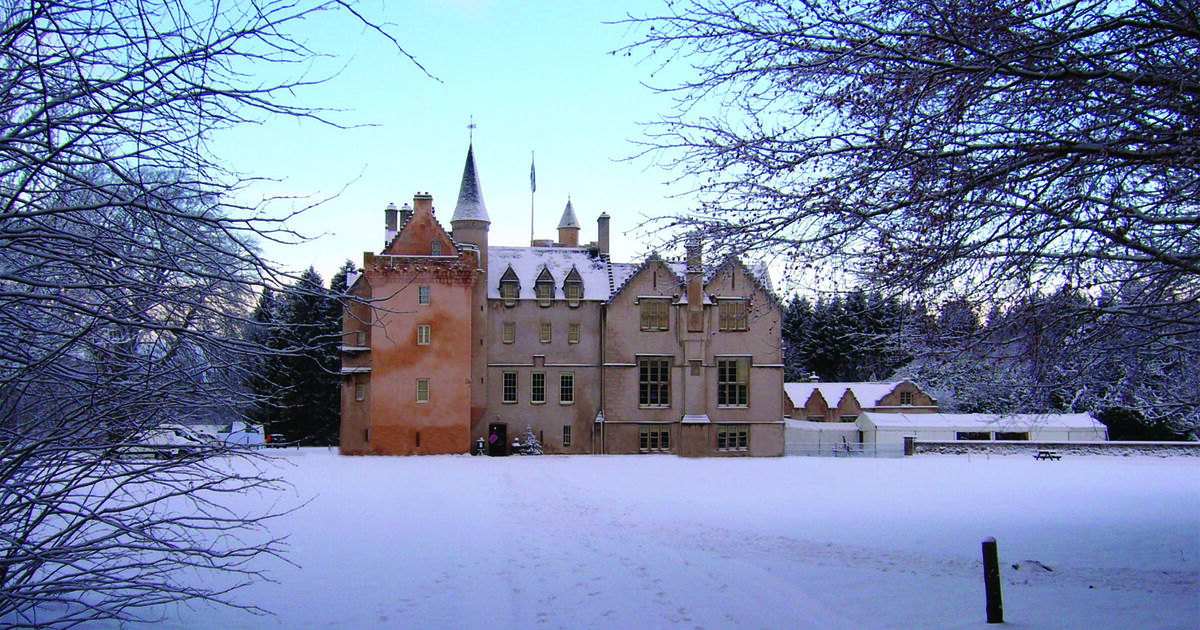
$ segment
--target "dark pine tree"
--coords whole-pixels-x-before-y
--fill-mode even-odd
[[[272,433],[282,434],[287,441],[321,446],[336,444],[340,417],[339,347],[341,326],[340,305],[324,286],[320,276],[311,266],[283,293],[278,309],[278,334],[281,356],[279,403],[275,420],[268,429]],[[335,323],[331,314],[336,311],[338,315]]]

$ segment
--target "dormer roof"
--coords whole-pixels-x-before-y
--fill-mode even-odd
[[[557,229],[571,228],[580,229],[581,227],[574,210],[571,200],[569,199],[565,207]]]
[[[473,155],[473,144],[468,150],[457,203],[451,222],[471,220],[491,223],[485,205]]]

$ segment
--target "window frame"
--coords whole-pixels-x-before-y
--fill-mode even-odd
[[[572,429],[571,425],[563,425],[562,430],[562,446],[565,448],[571,446],[572,442]]]
[[[427,285],[420,285],[418,288],[418,298],[417,302],[419,306],[426,306],[431,304],[431,286]]]
[[[716,451],[721,452],[748,452],[749,430],[749,426],[736,424],[717,424],[717,434]]]
[[[439,240],[431,241],[431,256],[439,256],[443,255],[442,251],[443,249],[442,244]]]
[[[670,327],[670,305],[669,298],[640,298],[639,303],[639,323],[641,331],[668,331]]]
[[[559,405],[572,405],[575,403],[574,386],[574,371],[565,371],[559,373]]]
[[[538,405],[546,403],[546,387],[545,372],[531,372],[530,395],[530,404]]]
[[[639,426],[639,453],[672,453],[671,448],[670,425],[654,425],[644,424]]]
[[[501,335],[502,343],[507,344],[515,343],[516,331],[516,321],[506,321],[502,323],[502,333]]]
[[[535,296],[541,308],[546,308],[551,306],[554,300],[555,288],[553,283],[548,281],[540,281],[535,283]]]
[[[748,300],[744,298],[719,298],[718,303],[718,331],[723,332],[743,332],[748,331]]]
[[[651,356],[637,356],[638,384],[639,397],[638,404],[639,408],[648,409],[659,409],[671,407],[670,386],[672,365],[672,357],[667,356],[649,355]],[[659,402],[649,402],[655,399]],[[657,375],[657,379],[651,377]]]
[[[431,324],[418,324],[416,330],[416,335],[417,345],[422,346],[426,346],[431,344],[432,330]]]
[[[569,307],[576,308],[580,306],[584,294],[582,282],[573,280],[564,281],[563,289],[565,298]]]
[[[749,408],[750,357],[718,357],[716,361],[717,365],[717,408]],[[733,369],[733,379],[729,378],[731,365]]]
[[[504,371],[502,374],[501,387],[502,385],[502,404],[518,404],[518,395],[519,381],[518,372],[514,371]]]
[[[899,404],[902,406],[914,406],[914,393],[912,392],[904,391],[899,393]]]
[[[568,327],[567,340],[569,344],[577,344],[581,343],[581,324],[577,322],[569,322]]]
[[[365,383],[355,383],[355,402],[364,402],[366,398],[366,394],[367,386]]]
[[[547,344],[552,343],[552,323],[548,321],[540,321],[539,339],[540,343]]]
[[[503,302],[506,307],[511,307],[515,306],[520,294],[520,285],[515,281],[510,280],[506,281],[502,280],[499,285],[500,295]]]
[[[429,378],[418,378],[416,381],[416,402],[422,404],[429,403],[431,396],[431,387]]]

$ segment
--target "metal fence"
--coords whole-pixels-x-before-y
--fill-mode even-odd
[[[785,455],[792,456],[837,457],[895,458],[900,458],[904,456],[904,450],[903,445],[883,445],[852,443],[808,442],[799,442],[787,441],[785,445]]]

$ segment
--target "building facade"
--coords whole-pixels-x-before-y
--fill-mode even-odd
[[[362,272],[350,282],[357,301],[346,309],[344,323],[341,452],[347,454],[509,453],[511,443],[532,430],[548,453],[669,453],[687,456],[780,456],[784,446],[784,401],[780,327],[783,314],[764,270],[750,268],[734,257],[706,266],[700,241],[689,244],[685,261],[667,261],[653,254],[639,264],[611,262],[608,214],[597,217],[597,241],[580,244],[581,227],[570,200],[564,208],[556,241],[533,241],[529,247],[488,246],[489,223],[472,147],[469,151],[449,234],[440,226],[429,194],[416,195],[411,207],[385,209],[385,246],[379,254],[365,253]]]
[[[790,419],[814,422],[853,423],[863,412],[900,413],[937,413],[939,409],[937,401],[913,382],[909,380],[887,382],[823,382],[815,381],[786,383],[784,387],[785,397],[785,416]]]

